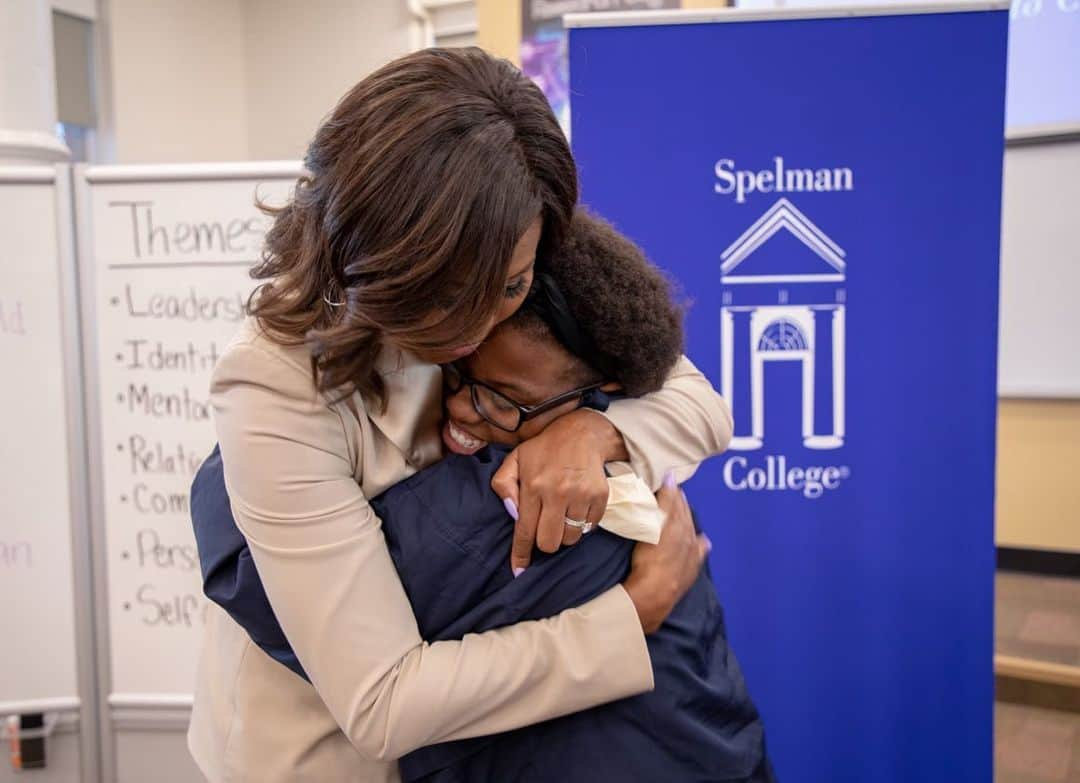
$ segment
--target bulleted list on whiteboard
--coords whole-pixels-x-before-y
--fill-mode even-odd
[[[202,594],[199,565],[190,518],[190,484],[197,470],[216,442],[208,391],[214,366],[245,318],[248,297],[255,286],[249,271],[259,258],[269,219],[256,208],[253,181],[105,183],[96,187],[93,200],[102,468],[107,547],[110,627],[115,693],[190,692],[208,605]],[[155,658],[169,666],[171,687],[162,688],[162,673],[147,663]],[[284,198],[289,182],[275,182],[268,184]],[[266,197],[266,182],[258,190]]]

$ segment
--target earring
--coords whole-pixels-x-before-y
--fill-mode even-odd
[[[336,302],[331,300],[325,292],[322,296],[323,301],[328,305],[335,308],[345,306],[347,303],[345,299],[341,301]]]

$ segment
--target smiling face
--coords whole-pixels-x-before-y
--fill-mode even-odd
[[[467,338],[472,341],[442,350],[429,352],[415,351],[420,358],[433,363],[441,364],[459,359],[476,351],[483,339],[498,325],[514,314],[524,301],[526,295],[532,284],[537,251],[542,232],[542,219],[538,216],[529,226],[516,243],[506,275],[503,288],[503,294],[496,311],[485,325]]]
[[[539,336],[510,322],[496,329],[477,351],[459,362],[461,369],[472,378],[489,386],[521,405],[533,406],[596,380],[589,368],[570,354],[552,338]],[[537,434],[555,419],[579,407],[580,400],[576,398],[526,421],[513,434],[498,428],[486,421],[474,408],[468,385],[463,385],[455,394],[448,393],[445,401],[447,417],[442,434],[446,447],[454,453],[471,454],[491,443],[513,446]]]

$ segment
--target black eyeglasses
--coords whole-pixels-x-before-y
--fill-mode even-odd
[[[583,404],[588,394],[602,387],[602,382],[592,384],[565,392],[535,405],[530,406],[522,405],[482,382],[468,376],[453,364],[444,364],[442,368],[446,389],[451,394],[456,394],[464,385],[469,387],[472,404],[477,413],[487,422],[506,432],[515,432],[528,420],[576,399],[579,407]]]

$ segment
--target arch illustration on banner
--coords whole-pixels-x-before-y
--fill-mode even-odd
[[[793,416],[793,411],[765,410],[765,364],[776,361],[799,362],[802,378],[800,425],[803,445],[810,449],[836,449],[844,444],[846,255],[844,250],[787,199],[780,198],[721,254],[721,382],[723,394],[731,406],[735,431],[730,448],[739,452],[760,449],[767,438],[767,416]]]

